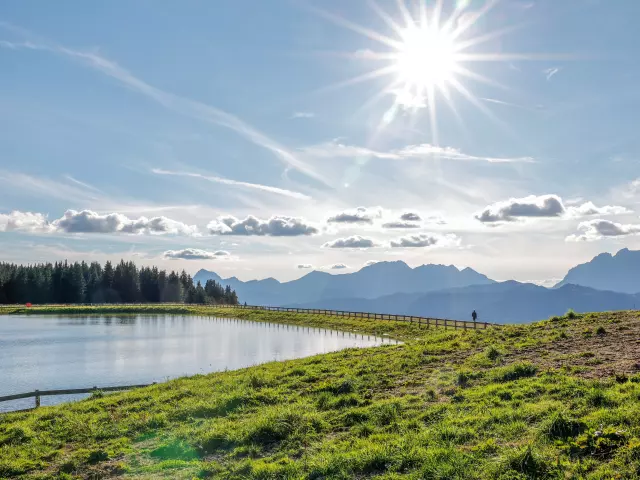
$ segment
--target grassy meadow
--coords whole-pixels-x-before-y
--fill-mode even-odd
[[[95,395],[90,400],[0,416],[0,478],[46,479],[99,478],[190,479],[197,478],[246,479],[500,479],[623,479],[640,477],[640,373],[640,315],[634,312],[577,315],[572,313],[530,325],[475,330],[437,330],[396,322],[175,305],[168,313],[234,316],[253,320],[315,326],[401,338],[404,344],[347,350],[298,360],[272,363],[241,370],[194,376],[127,392]],[[31,313],[163,313],[161,307],[115,307],[109,312],[103,307],[31,307]],[[22,313],[18,307],[0,308],[0,314]]]

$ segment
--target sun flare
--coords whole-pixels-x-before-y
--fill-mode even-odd
[[[398,83],[404,86],[405,90],[415,90],[415,94],[421,96],[434,87],[443,88],[452,78],[455,73],[457,64],[456,59],[456,48],[454,40],[448,33],[435,27],[423,26],[412,26],[405,29],[401,34],[401,44],[398,49],[396,62],[397,76]]]
[[[512,26],[480,33],[478,23],[497,4],[497,0],[487,0],[476,8],[471,8],[471,2],[460,0],[451,3],[444,0],[410,2],[406,0],[395,0],[400,14],[396,17],[382,9],[375,0],[368,0],[371,8],[390,30],[389,34],[358,24],[327,11],[316,9],[317,13],[337,24],[370,39],[382,46],[382,50],[368,48],[346,55],[361,61],[373,62],[374,68],[359,75],[332,85],[328,88],[346,87],[368,81],[376,81],[383,77],[391,77],[389,82],[364,104],[363,109],[392,96],[393,102],[381,119],[380,130],[406,111],[416,116],[425,108],[428,112],[433,143],[437,145],[437,105],[441,99],[452,111],[457,119],[462,121],[454,101],[454,95],[463,97],[491,119],[504,126],[488,107],[482,97],[475,96],[465,84],[470,81],[504,89],[502,85],[478,72],[478,64],[486,63],[542,59],[543,55],[524,55],[486,49],[486,45],[512,30]]]

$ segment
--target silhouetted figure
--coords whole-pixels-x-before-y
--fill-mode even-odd
[[[471,315],[474,322],[478,321],[477,320],[478,315],[477,314],[475,310],[474,310]]]

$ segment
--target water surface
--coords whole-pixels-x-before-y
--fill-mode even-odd
[[[396,342],[391,339],[315,328],[206,317],[175,315],[83,316],[13,316],[0,316],[0,396],[39,390],[82,388],[143,384],[161,381],[187,375],[240,368],[270,361],[298,358],[353,347],[364,347]],[[0,412],[31,407],[34,399],[0,402]],[[42,405],[48,405],[82,397],[80,396],[42,397]]]

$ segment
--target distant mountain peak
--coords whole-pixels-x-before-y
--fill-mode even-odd
[[[425,264],[412,268],[400,259],[374,263],[353,273],[335,274],[324,271],[315,270],[295,280],[282,283],[272,278],[243,282],[235,277],[221,280],[217,274],[201,269],[193,279],[205,283],[207,279],[213,278],[225,285],[230,284],[237,293],[241,301],[254,304],[271,305],[283,305],[316,301],[326,298],[374,298],[399,293],[424,293],[449,288],[459,288],[474,285],[485,285],[495,283],[483,275],[471,269],[460,270],[452,265]]]
[[[573,284],[600,290],[627,293],[635,293],[640,292],[640,251],[623,248],[614,255],[605,252],[596,256],[590,261],[571,268],[563,280],[555,286],[559,287],[569,284]]]

